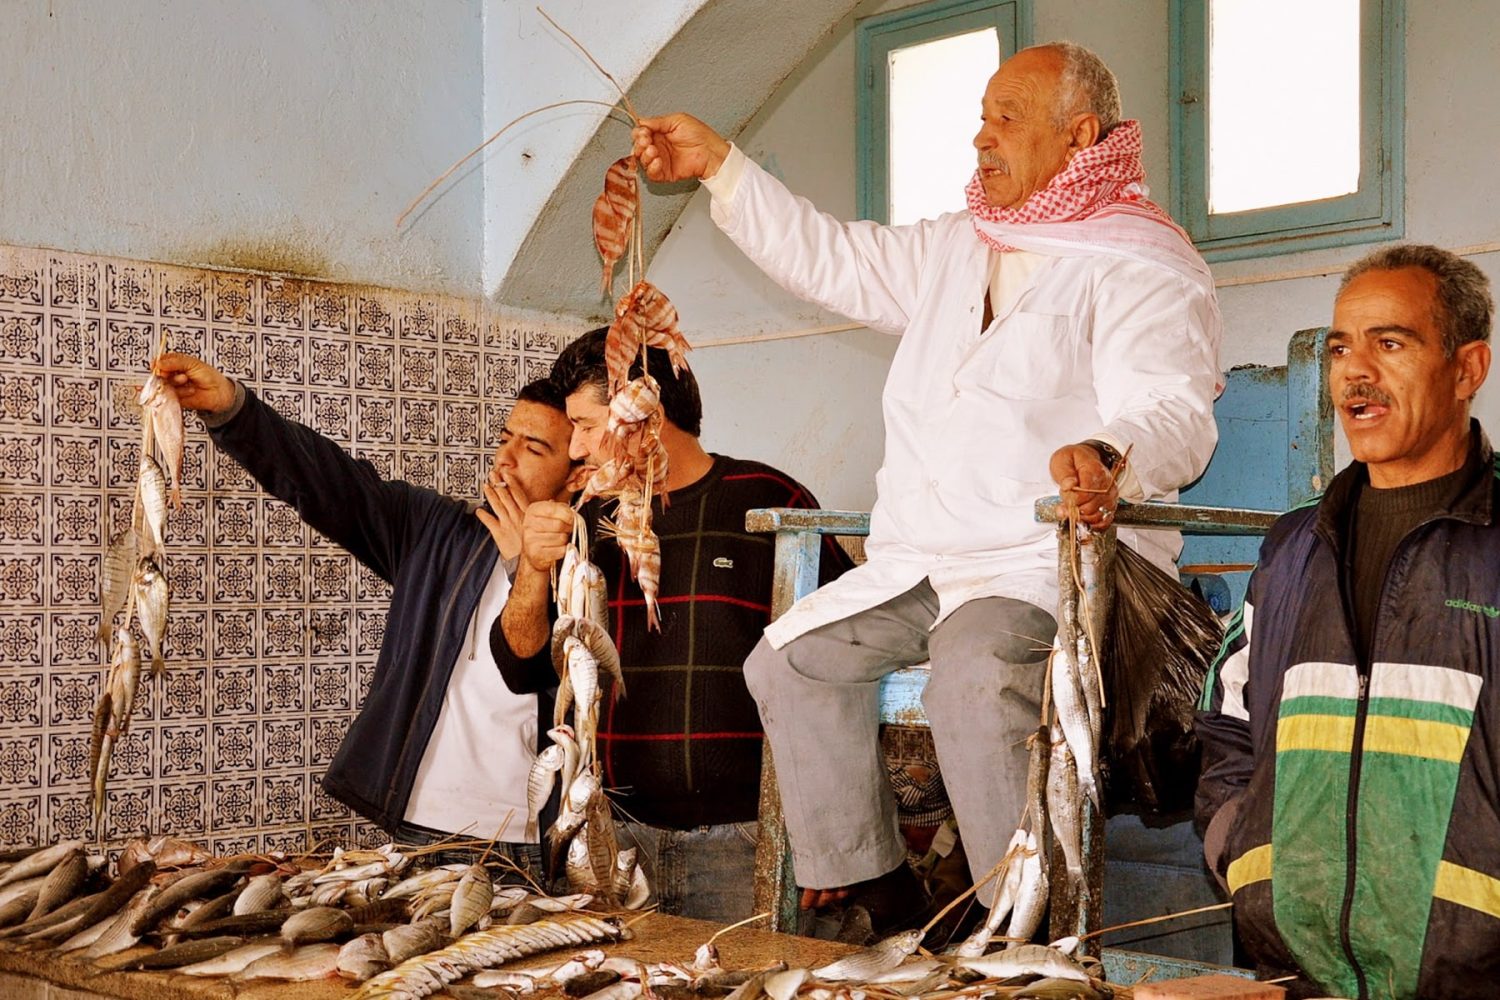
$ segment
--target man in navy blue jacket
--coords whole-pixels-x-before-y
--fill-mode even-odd
[[[489,509],[400,481],[384,481],[369,462],[355,459],[333,442],[300,424],[284,419],[249,390],[196,358],[166,353],[155,368],[175,389],[184,408],[200,411],[216,445],[246,469],[269,493],[296,508],[303,521],[345,549],[394,587],[384,635],[369,692],[322,781],[327,792],[405,843],[426,843],[457,832],[488,840],[499,831],[505,854],[537,874],[541,855],[526,822],[526,775],[551,710],[546,695],[512,693],[500,679],[486,632],[505,603],[520,546],[520,521],[530,501],[566,499],[573,464],[567,456],[571,431],[560,394],[545,380],[524,387],[507,422],[484,489]]]
[[[1438,247],[1399,244],[1380,249],[1350,267],[1340,286],[1328,335],[1329,388],[1354,458],[1320,498],[1286,514],[1270,529],[1241,608],[1208,679],[1197,722],[1204,758],[1196,802],[1208,863],[1232,895],[1236,928],[1247,953],[1270,975],[1295,974],[1289,995],[1393,1000],[1494,997],[1500,972],[1500,739],[1500,585],[1500,467],[1470,407],[1489,371],[1494,307],[1487,278],[1474,264]]]

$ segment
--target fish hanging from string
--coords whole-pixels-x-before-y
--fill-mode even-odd
[[[177,394],[154,371],[155,360],[165,348],[165,334],[152,357],[153,368],[137,397],[142,427],[139,461],[129,525],[111,538],[102,563],[99,637],[108,657],[106,674],[91,729],[89,783],[93,825],[98,830],[104,807],[106,784],[114,749],[121,734],[127,733],[142,669],[141,649],[130,626],[136,622],[150,656],[151,676],[161,676],[165,669],[165,645],[170,599],[165,573],[168,508],[180,509],[185,425]],[[123,611],[124,626],[115,625]]]

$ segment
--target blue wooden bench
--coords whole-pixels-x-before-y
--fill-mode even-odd
[[[1184,536],[1184,581],[1193,578],[1221,614],[1239,602],[1262,536],[1278,514],[1321,492],[1334,471],[1332,407],[1327,394],[1323,329],[1309,329],[1292,336],[1285,367],[1246,367],[1230,372],[1215,411],[1221,440],[1205,475],[1182,492],[1179,504],[1121,504],[1116,524],[1180,529]],[[1086,864],[1093,904],[1079,904],[1064,925],[1077,933],[1220,901],[1201,859],[1201,843],[1187,821],[1156,830],[1128,815],[1091,825]],[[869,532],[868,513],[777,508],[747,512],[747,530],[776,532],[773,618],[817,587],[821,535],[863,536]],[[1180,929],[1142,931],[1135,940],[1153,951],[1149,956],[1107,947],[1103,955],[1112,980],[1129,981],[1152,968],[1151,978],[1167,978],[1226,967],[1233,956],[1228,912],[1220,911]],[[785,931],[797,927],[797,895],[768,745],[761,790],[761,840],[757,863],[756,909],[772,911],[772,928]],[[881,722],[908,726],[925,726],[920,697],[926,678],[925,668],[904,668],[887,676],[881,686]],[[1058,499],[1054,496],[1037,501],[1037,520],[1057,522]]]

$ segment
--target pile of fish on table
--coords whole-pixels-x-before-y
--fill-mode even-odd
[[[496,884],[484,864],[419,867],[420,858],[389,845],[373,850],[336,850],[328,862],[308,868],[274,854],[216,857],[194,844],[161,837],[127,844],[114,879],[105,877],[105,862],[77,840],[11,856],[0,864],[0,947],[53,951],[105,971],[167,970],[186,975],[303,981],[337,977],[362,984],[351,997],[396,1000],[434,995],[512,997],[548,990],[596,1000],[675,1000],[727,996],[735,1000],[873,1000],[970,997],[1102,998],[1112,996],[1107,986],[1058,948],[1029,944],[979,955],[916,956],[924,933],[910,930],[819,968],[724,968],[711,941],[689,961],[648,963],[597,947],[632,939],[619,914],[587,912],[596,899],[584,893],[555,898],[518,885]]]
[[[116,878],[105,876],[105,860],[76,840],[10,856],[0,867],[0,944],[17,949],[50,950],[106,971],[167,968],[187,975],[301,981],[336,976],[369,983],[361,996],[426,996],[460,965],[469,970],[556,948],[618,940],[628,935],[615,916],[581,912],[594,901],[590,895],[551,897],[522,885],[496,884],[486,864],[451,864],[417,870],[416,858],[388,844],[375,850],[337,850],[325,864],[305,868],[276,854],[215,857],[196,845],[168,838],[131,842],[120,856]],[[439,980],[425,988],[401,985],[414,977],[412,961],[440,967]]]

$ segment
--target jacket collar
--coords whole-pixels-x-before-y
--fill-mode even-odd
[[[1480,525],[1493,524],[1496,480],[1500,473],[1496,466],[1494,452],[1478,420],[1471,418],[1469,449],[1464,468],[1469,472],[1467,488],[1438,517]],[[1318,504],[1316,526],[1320,534],[1337,549],[1343,536],[1341,528],[1360,487],[1369,481],[1366,463],[1355,461],[1335,476]]]

